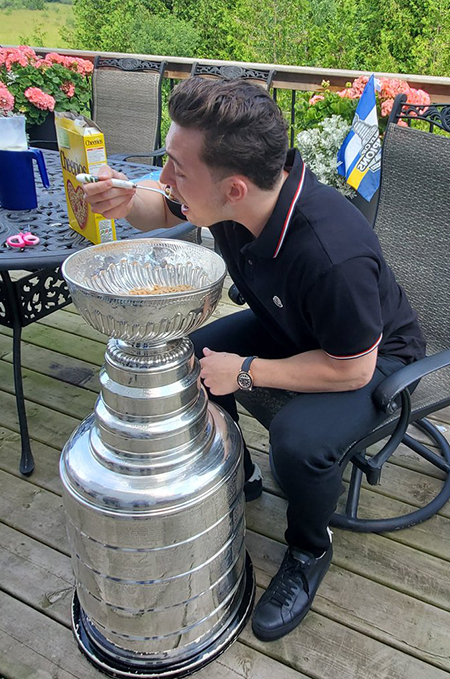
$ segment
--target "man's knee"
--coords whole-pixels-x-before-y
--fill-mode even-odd
[[[272,460],[277,473],[285,475],[292,473],[296,475],[301,474],[318,473],[329,468],[337,461],[337,452],[330,443],[331,438],[327,432],[323,422],[303,418],[297,413],[289,416],[281,411],[274,417],[269,432],[272,451]]]

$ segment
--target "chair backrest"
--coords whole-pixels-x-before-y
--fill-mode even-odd
[[[380,195],[374,227],[380,240],[384,254],[399,282],[404,288],[413,307],[417,313],[427,341],[427,354],[450,348],[450,286],[449,263],[450,229],[450,192],[448,187],[450,174],[450,138],[425,131],[389,123],[383,143],[383,150]]]
[[[134,58],[115,58],[97,57],[94,64],[93,81],[93,119],[104,133],[107,154],[124,153],[128,154],[150,152],[160,147],[161,101],[161,84],[166,63]]]
[[[428,106],[407,103],[407,94],[400,94],[395,97],[389,118],[388,123],[397,123],[420,129],[424,129],[428,128],[429,132],[437,131],[436,128],[444,131],[450,133],[450,104],[432,104]]]
[[[275,72],[273,69],[257,69],[247,68],[236,65],[218,65],[202,64],[198,62],[194,62],[191,69],[191,76],[228,79],[243,79],[260,85],[268,90],[270,88]]]

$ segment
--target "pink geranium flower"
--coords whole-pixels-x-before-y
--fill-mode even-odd
[[[318,94],[317,95],[313,95],[309,100],[309,105],[315,105],[318,101],[323,100],[326,98],[322,95]]]
[[[15,100],[13,95],[9,91],[7,87],[2,83],[0,83],[0,111],[5,113],[13,110]]]
[[[10,111],[25,114],[28,125],[39,125],[45,120],[49,112],[56,110],[65,110],[69,98],[71,110],[81,113],[88,113],[91,88],[90,76],[94,65],[88,60],[72,57],[67,57],[52,51],[43,58],[30,47],[23,45],[18,47],[0,47],[0,81],[2,96],[0,110],[0,115]]]
[[[54,97],[43,92],[40,88],[34,87],[28,87],[24,92],[25,97],[34,105],[39,109],[44,110],[53,111],[55,106],[55,101]]]
[[[428,94],[422,90],[418,90],[409,86],[407,82],[403,80],[395,78],[379,78],[380,89],[376,91],[376,96],[380,104],[381,112],[381,117],[387,117],[391,112],[395,97],[399,94],[406,94],[408,103],[414,104],[425,107],[430,105],[430,98]],[[368,76],[361,76],[356,79],[343,90],[336,93],[342,98],[359,99],[368,81]]]
[[[74,84],[69,81],[65,81],[61,86],[61,90],[66,94],[68,98],[72,98],[74,96],[75,92],[75,88]]]

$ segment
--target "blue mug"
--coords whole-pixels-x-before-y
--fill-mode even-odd
[[[0,150],[0,204],[2,208],[12,210],[28,210],[37,208],[37,201],[33,163],[36,159],[44,188],[49,188],[49,182],[43,154],[39,149],[30,148],[30,149],[18,151]]]

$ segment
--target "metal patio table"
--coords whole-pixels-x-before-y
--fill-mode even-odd
[[[35,467],[30,445],[23,390],[21,366],[21,338],[22,328],[71,303],[70,293],[60,272],[61,263],[72,253],[91,245],[89,241],[69,227],[63,180],[58,151],[43,150],[50,183],[50,189],[43,188],[40,178],[36,175],[38,206],[35,210],[11,211],[0,208],[0,325],[11,328],[13,332],[13,364],[15,391],[21,439],[21,451],[20,470],[23,475],[30,475]],[[147,165],[110,160],[110,164],[113,168],[123,172],[131,179],[137,179],[152,172],[159,173],[160,169]],[[6,245],[6,239],[22,230],[29,230],[41,239],[38,245],[22,249],[10,248]],[[143,233],[132,227],[124,220],[116,220],[116,230],[118,240],[142,237]],[[181,237],[193,227],[186,223],[170,229],[161,229],[150,232],[152,237]],[[10,271],[21,271],[24,275],[13,280]]]

